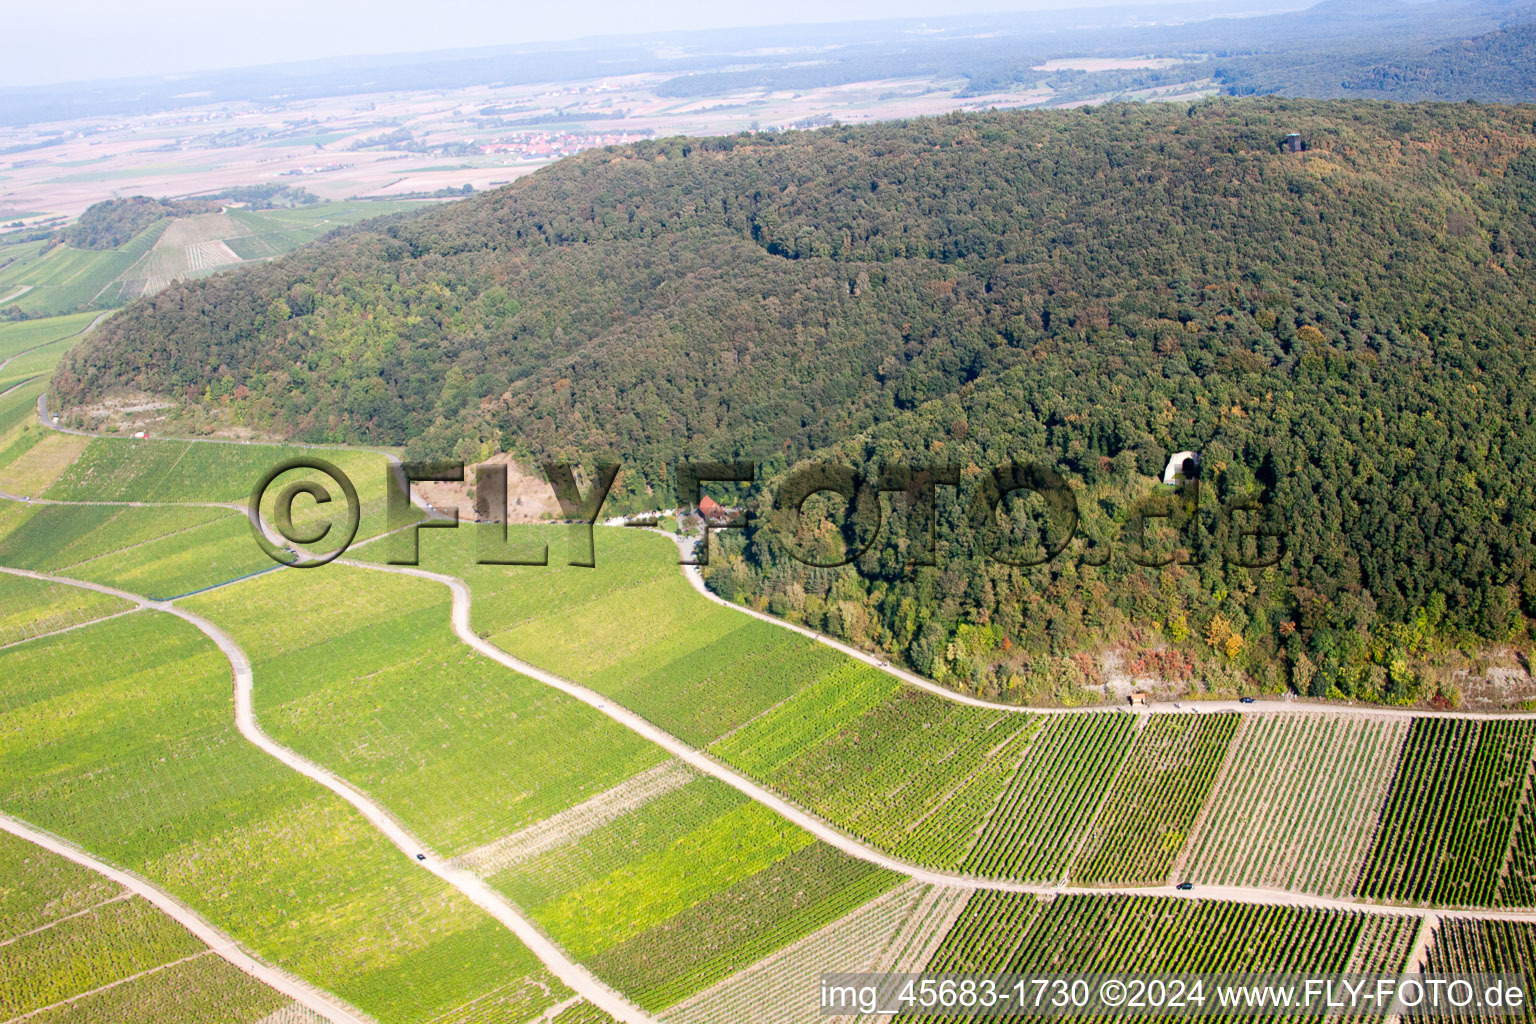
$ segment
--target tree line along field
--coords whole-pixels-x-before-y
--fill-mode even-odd
[[[591,686],[874,846],[923,866],[1023,881],[1071,880],[1086,885],[1159,884],[1184,876],[1201,882],[1287,888],[1338,896],[1353,891],[1391,793],[1423,776],[1426,766],[1400,768],[1407,726],[1350,715],[1154,715],[1144,720],[1122,712],[1041,717],[965,706],[906,687],[888,675],[813,641],[700,599],[680,576],[673,542],[649,531],[597,529],[596,569],[566,567],[570,527],[511,526],[508,546],[527,556],[548,550],[551,566],[475,566],[478,542],[471,527],[421,536],[422,565],[462,576],[472,585],[475,629],[512,654]],[[1529,899],[1536,829],[1516,829],[1509,845],[1507,899]],[[1474,813],[1453,787],[1448,814]],[[374,546],[363,557],[382,561],[386,549]]]
[[[195,277],[242,262],[275,258],[316,240],[337,227],[422,206],[421,202],[326,202],[300,209],[259,211],[231,208],[224,212],[161,219],[149,224],[115,247],[94,250],[37,241],[0,245],[0,301],[0,307],[16,306],[33,317],[66,314],[89,308],[110,308],[158,291],[175,280]]]
[[[167,615],[139,613],[0,651],[0,810],[72,840],[102,859],[137,873],[202,913],[254,954],[326,989],[382,1022],[427,1020],[444,1013],[466,1022],[522,1019],[565,997],[562,986],[501,925],[393,848],[352,807],[254,748],[235,731],[228,661],[199,631]]]
[[[500,665],[465,647],[449,629],[449,592],[440,583],[346,566],[314,572],[277,572],[188,599],[183,605],[215,622],[241,644],[253,662],[257,718],[275,739],[370,793],[446,857],[464,855],[599,796],[663,762],[664,752],[586,705]],[[714,780],[699,778],[629,808],[591,829],[545,840],[539,853],[508,866],[482,865],[482,871],[574,956],[644,1006],[664,1006],[849,911],[896,882],[898,878],[813,841],[809,834]],[[553,859],[596,852],[591,877],[550,866]],[[652,846],[608,842],[638,824]]]
[[[1073,895],[1043,898],[1025,894],[977,891],[924,970],[935,973],[1048,972],[1052,973],[1165,972],[1396,972],[1403,967],[1420,923],[1417,917],[1147,896]],[[972,1016],[905,1016],[900,1021],[966,1021]]]
[[[1529,905],[1531,898],[1531,831],[1534,827],[1531,792],[1536,763],[1536,722],[1451,719],[1416,719],[1412,723],[1373,845],[1355,891],[1362,897],[1463,906]]]
[[[43,1024],[108,1021],[118,1024],[202,1024],[214,1020],[253,1024],[292,1003],[287,998],[238,970],[150,904],[93,872],[8,833],[0,836],[0,975],[0,1013],[8,1020],[21,1017]]]

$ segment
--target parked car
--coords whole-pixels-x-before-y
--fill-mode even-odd
[[[1251,704],[1256,703],[1256,698],[1249,696],[1245,696],[1240,698],[1240,703],[1245,704]]]
[[[1192,882],[1186,881],[1179,883],[1176,887],[1177,889],[1185,891],[1192,890],[1194,887]]]

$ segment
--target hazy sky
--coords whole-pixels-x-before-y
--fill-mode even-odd
[[[28,85],[233,67],[352,54],[404,52],[679,29],[801,23],[1105,5],[1128,0],[963,0],[958,4],[941,0],[776,0],[772,3],[711,0],[537,2],[485,0],[237,0],[15,0],[4,15],[4,59],[0,61],[0,85]]]

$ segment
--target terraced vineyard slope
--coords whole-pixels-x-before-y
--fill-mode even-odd
[[[1308,713],[1246,716],[1235,737],[1231,766],[1212,796],[1205,822],[1181,875],[1199,884],[1244,885],[1341,896],[1350,891],[1361,871],[1410,727],[1406,721]]]
[[[1365,897],[1447,905],[1490,906],[1530,897],[1530,836],[1522,836],[1532,825],[1531,781],[1536,770],[1536,721],[1485,721],[1458,719],[1420,719],[1413,721],[1383,814],[1377,837],[1355,891]]]

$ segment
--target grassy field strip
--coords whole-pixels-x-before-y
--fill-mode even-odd
[[[491,875],[588,834],[605,824],[685,785],[696,776],[679,761],[672,759],[645,771],[587,800],[503,838],[473,849],[454,858],[452,863],[483,877]]]
[[[817,1018],[820,1010],[819,990],[814,980],[825,971],[875,971],[919,908],[925,908],[932,887],[909,881],[850,913],[668,1009],[660,1017],[669,1024],[715,1024],[719,1022],[752,1020],[755,1024],[792,1024]],[[827,1020],[851,1020],[847,1017],[828,1017]]]
[[[1193,840],[1192,852],[1181,874],[1198,884],[1248,884],[1336,896],[1346,894],[1360,872],[1410,728],[1404,721],[1347,716],[1277,715],[1245,719],[1233,746],[1236,770],[1228,774],[1212,793],[1206,826]]]
[[[4,814],[0,814],[0,829],[98,874],[144,900],[184,928],[211,951],[243,972],[336,1024],[367,1024],[371,1020],[300,979],[272,966],[257,961],[240,949],[233,939],[169,894],[139,877],[111,866],[60,839]]]

